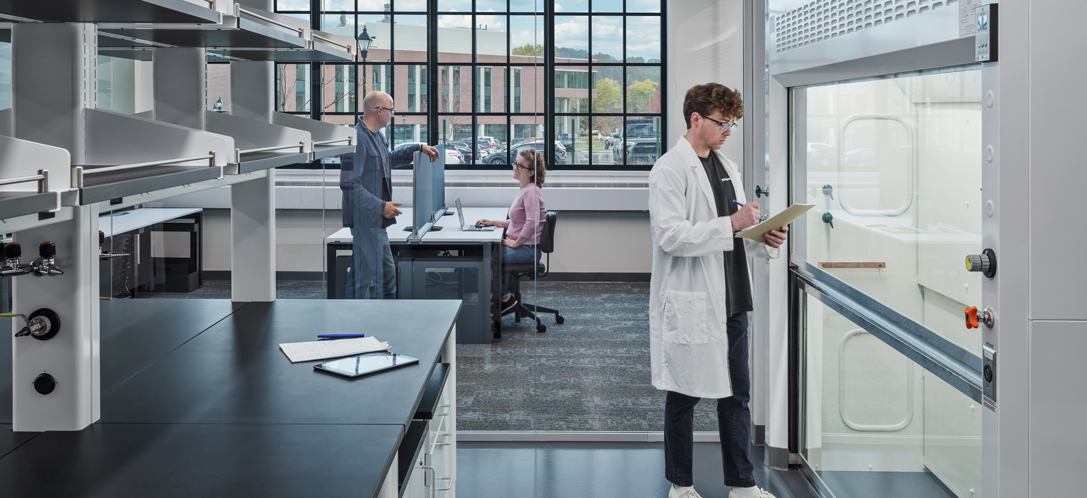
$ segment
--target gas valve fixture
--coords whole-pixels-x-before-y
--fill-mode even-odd
[[[4,264],[0,268],[0,277],[9,277],[30,274],[33,265],[20,263],[21,253],[21,247],[19,243],[14,242],[3,245],[3,250]]]
[[[52,241],[47,241],[40,244],[39,249],[39,258],[34,260],[31,264],[32,272],[35,276],[57,276],[65,274],[55,263],[56,247]]]
[[[992,328],[995,322],[995,313],[989,308],[985,308],[979,313],[977,307],[969,307],[965,309],[966,327],[969,329],[979,328],[979,322],[985,324],[988,328]]]
[[[30,336],[39,340],[48,340],[55,336],[60,330],[61,322],[58,315],[50,309],[43,308],[35,311],[28,317],[22,314],[14,313],[0,314],[0,317],[21,317],[27,325],[14,335],[17,337]]]

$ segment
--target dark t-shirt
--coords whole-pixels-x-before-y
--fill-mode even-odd
[[[723,252],[724,268],[727,289],[726,302],[729,316],[742,312],[753,311],[753,306],[747,262],[746,253],[742,239],[734,241],[734,250]],[[736,198],[734,187],[726,171],[715,153],[711,152],[708,158],[700,158],[708,176],[715,199],[718,216],[728,216],[736,212],[740,208],[733,202]]]

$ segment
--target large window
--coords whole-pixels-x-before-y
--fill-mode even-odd
[[[363,62],[323,64],[314,72],[308,64],[281,64],[278,71],[277,109],[337,123],[353,124],[362,113],[360,103],[367,91],[380,90],[392,94],[397,112],[392,128],[385,131],[392,147],[405,142],[447,142],[461,151],[461,168],[501,168],[510,163],[510,153],[529,146],[544,150],[551,169],[648,169],[662,151],[663,43],[662,0],[327,0],[313,6],[306,0],[277,0],[277,12],[308,19],[320,30],[354,38],[364,31],[375,40]],[[310,83],[310,77],[319,77],[317,84]]]

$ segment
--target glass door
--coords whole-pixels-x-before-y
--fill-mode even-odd
[[[793,225],[792,249],[795,339],[800,371],[798,447],[807,476],[826,493],[837,497],[886,496],[893,487],[907,486],[921,496],[981,497],[981,330],[965,327],[964,312],[981,303],[981,275],[966,272],[964,256],[981,252],[982,189],[981,69],[972,67],[923,74],[791,89],[792,202],[817,205]]]

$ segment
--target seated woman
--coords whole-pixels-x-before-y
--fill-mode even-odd
[[[517,156],[513,166],[513,177],[520,183],[520,189],[509,211],[509,220],[478,220],[477,225],[490,225],[507,229],[506,238],[503,242],[501,261],[505,264],[533,263],[540,261],[541,253],[537,246],[545,229],[546,211],[541,189],[546,173],[546,169],[543,155],[532,148],[521,150]],[[517,304],[507,286],[502,282],[502,309],[504,313]]]

